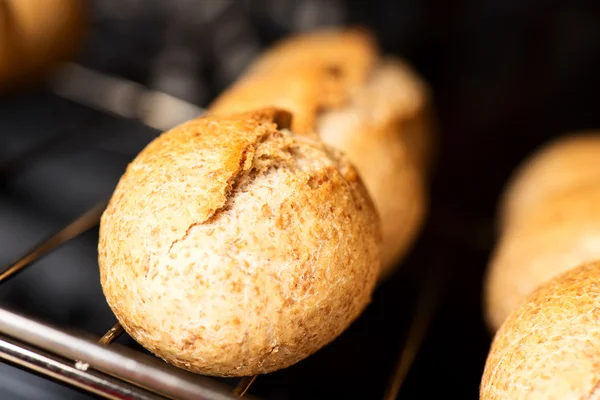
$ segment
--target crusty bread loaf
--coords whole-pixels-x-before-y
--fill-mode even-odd
[[[87,19],[87,5],[85,0],[5,0],[0,2],[0,91],[12,89],[19,85],[32,83],[47,73],[59,63],[72,56],[82,43]]]
[[[557,275],[581,263],[600,259],[600,135],[589,131],[570,134],[553,141],[536,152],[517,170],[507,186],[500,208],[500,239],[491,259],[486,275],[484,289],[484,306],[487,322],[492,331],[497,330],[509,313],[540,285]]]
[[[424,179],[433,161],[434,127],[431,115],[431,102],[426,85],[409,66],[397,59],[380,57],[375,41],[366,30],[351,28],[324,30],[289,38],[275,45],[250,66],[247,72],[209,106],[209,112],[216,114],[245,111],[264,106],[278,106],[289,110],[295,115],[293,129],[301,133],[320,136],[323,141],[346,153],[359,172],[382,217],[383,241],[383,266],[381,278],[388,276],[405,254],[420,230],[425,214],[427,200]]]
[[[554,277],[584,262],[600,260],[600,185],[589,187],[585,186],[562,192],[537,205],[518,221],[514,221],[512,227],[501,239],[490,264],[486,281],[485,306],[489,326],[494,330],[498,328],[513,309],[540,285]]]
[[[480,389],[481,400],[519,399],[536,400],[595,399],[600,398],[600,262],[594,262],[573,269],[555,278],[539,288],[528,297],[527,301],[514,311],[496,334],[487,360]]]
[[[540,203],[545,201],[556,194],[580,185],[595,184],[600,184],[600,132],[588,131],[573,133],[555,140],[544,146],[531,157],[525,161],[522,167],[517,170],[502,198],[500,211],[501,229],[507,229],[511,221],[518,221],[522,214],[526,214]]]
[[[380,267],[380,225],[375,209],[355,169],[341,153],[308,136],[292,134],[289,130],[290,114],[272,108],[228,116],[209,116],[186,123],[162,135],[147,146],[129,166],[120,181],[101,220],[99,248],[99,260],[102,286],[109,305],[128,333],[143,346],[172,364],[197,373],[222,376],[243,376],[270,372],[296,363],[336,338],[361,312],[369,302]]]

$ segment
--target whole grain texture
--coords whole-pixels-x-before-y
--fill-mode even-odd
[[[486,364],[480,389],[481,400],[520,399],[534,400],[599,399],[600,392],[600,262],[593,262],[573,269],[552,279],[532,293],[522,305],[512,312],[495,337]]]
[[[176,366],[198,373],[222,376],[243,376],[270,372],[296,363],[332,341],[352,323],[369,303],[380,267],[380,230],[378,217],[360,178],[345,156],[311,137],[294,135],[290,130],[290,114],[273,109],[226,116],[210,116],[191,121],[165,133],[148,145],[129,166],[120,181],[101,220],[99,248],[101,283],[109,305],[128,333],[151,352]]]

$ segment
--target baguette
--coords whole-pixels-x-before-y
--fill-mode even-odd
[[[567,191],[574,187],[590,184],[596,184],[600,182],[600,136],[598,132],[586,131],[567,135],[551,142],[540,149],[518,169],[506,190],[501,201],[500,217],[501,221],[501,229],[508,229],[512,221],[520,220],[522,214],[527,212],[554,195],[563,191]]]
[[[416,238],[425,217],[428,200],[425,185],[426,176],[432,165],[434,132],[428,88],[410,67],[398,59],[381,57],[373,37],[365,30],[355,28],[323,30],[286,39],[276,44],[255,61],[244,75],[209,106],[209,112],[217,115],[250,110],[266,106],[275,106],[287,109],[295,115],[293,129],[301,134],[318,136],[326,143],[344,152],[357,168],[382,219],[383,255],[382,279],[390,275]]]
[[[582,263],[600,260],[600,135],[589,132],[580,132],[554,141],[537,152],[519,168],[508,186],[501,205],[501,236],[490,262],[485,280],[484,306],[488,325],[492,331],[497,330],[510,312],[538,287],[561,273]]]
[[[357,172],[342,153],[309,136],[293,134],[290,130],[291,114],[271,108],[227,116],[209,116],[188,122],[165,133],[148,145],[129,166],[117,186],[100,223],[99,256],[101,284],[109,305],[126,331],[140,344],[169,363],[193,372],[219,376],[246,376],[271,372],[294,364],[331,342],[355,320],[370,301],[380,267],[380,229],[378,216]]]

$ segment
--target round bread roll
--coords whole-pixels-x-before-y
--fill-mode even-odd
[[[600,259],[600,185],[598,186],[582,187],[555,195],[545,202],[541,202],[521,221],[516,221],[501,239],[492,258],[485,282],[485,309],[488,325],[495,332],[509,314],[515,308],[538,287],[552,278],[582,263]]]
[[[512,313],[495,336],[486,364],[480,388],[480,399],[485,400],[509,399],[514,400],[526,399],[530,400],[599,399],[600,392],[600,262],[594,262],[573,269],[543,285],[530,296],[527,301]]]
[[[82,41],[87,20],[86,0],[0,0],[0,92],[18,85],[32,83],[47,73],[60,62],[72,57]]]
[[[311,137],[296,135],[289,131],[291,115],[271,108],[237,115],[204,117],[184,124],[162,135],[146,147],[130,165],[118,185],[102,218],[100,227],[99,258],[102,287],[109,305],[127,332],[144,347],[168,362],[193,372],[219,376],[244,376],[266,373],[289,366],[305,358],[336,338],[356,319],[369,302],[380,267],[380,225],[375,209],[358,175],[345,156]]]
[[[416,239],[424,220],[427,203],[425,180],[433,159],[434,126],[428,89],[423,81],[407,64],[395,58],[380,58],[374,38],[365,30],[350,28],[324,30],[292,37],[275,45],[251,65],[247,73],[214,101],[208,110],[214,114],[238,112],[266,106],[276,106],[290,110],[294,115],[293,129],[300,133],[319,136],[324,142],[344,152],[357,168],[381,216],[383,233],[383,257],[382,280],[390,275]]]
[[[600,184],[600,132],[587,131],[574,133],[551,142],[542,148],[526,161],[522,167],[518,169],[507,189],[501,202],[501,229],[506,229],[511,223],[525,217],[529,211],[555,194],[579,185],[594,184]]]

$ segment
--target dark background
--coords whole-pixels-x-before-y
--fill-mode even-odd
[[[600,77],[600,2],[573,1],[482,0],[478,1],[406,0],[345,1],[339,0],[176,0],[92,0],[92,27],[78,61],[91,68],[132,80],[204,106],[236,77],[258,51],[284,35],[321,26],[359,23],[374,29],[384,50],[409,60],[432,86],[441,129],[440,157],[431,187],[433,200],[428,225],[404,267],[377,291],[374,301],[362,318],[336,342],[294,367],[258,379],[251,392],[272,399],[329,398],[381,398],[414,311],[420,284],[427,276],[444,284],[432,325],[399,397],[403,399],[443,397],[476,398],[490,338],[483,325],[480,308],[481,279],[493,241],[493,226],[496,201],[509,174],[526,155],[549,138],[574,130],[600,128]],[[110,117],[63,100],[41,89],[0,99],[0,262],[5,264],[109,194],[128,161],[158,133],[138,123]],[[101,335],[115,321],[101,297],[96,262],[96,231],[91,232],[48,256],[0,289],[0,304],[53,323]],[[78,398],[76,393],[0,364],[0,399],[49,399]],[[66,143],[54,147],[42,157],[17,169],[5,170],[3,162],[27,148],[66,132],[71,135]]]

